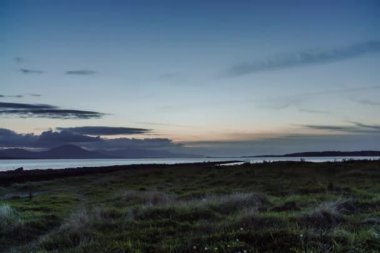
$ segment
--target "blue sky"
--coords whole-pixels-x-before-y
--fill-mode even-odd
[[[21,134],[32,133],[37,134],[50,129],[86,126],[98,126],[140,128],[151,131],[117,137],[136,138],[166,138],[190,148],[195,152],[219,155],[269,153],[332,149],[354,150],[359,149],[379,149],[380,97],[380,5],[378,1],[85,1],[42,1],[0,0],[0,73],[1,93],[0,102],[4,103],[0,116],[0,126]],[[46,104],[61,109],[77,110],[68,116],[30,113],[11,111],[14,104]],[[76,111],[87,111],[104,113],[92,117],[75,116]]]

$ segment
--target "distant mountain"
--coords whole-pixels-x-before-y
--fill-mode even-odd
[[[174,153],[164,150],[150,150],[131,148],[125,148],[123,149],[119,149],[110,151],[108,150],[98,150],[99,153],[105,154],[112,157],[125,158],[177,158],[175,157],[182,158],[191,158],[202,157],[198,155],[181,154],[179,153]]]
[[[0,150],[0,159],[79,159],[116,158],[164,158],[187,157],[201,157],[194,155],[178,154],[169,152],[164,150],[154,150],[132,149],[121,149],[112,151],[104,150],[91,151],[87,150],[75,145],[68,144],[58,147],[52,148],[46,151],[31,151],[19,148],[15,148]]]
[[[49,151],[39,152],[39,153],[42,158],[57,159],[80,159],[99,158],[112,158],[111,156],[107,156],[107,155],[92,151],[89,151],[77,146],[68,144],[66,145],[61,146],[47,150]]]
[[[1,150],[0,155],[0,159],[79,159],[100,158],[111,158],[110,156],[102,154],[97,152],[89,151],[77,146],[68,144],[61,146],[45,151],[30,151],[18,148]]]
[[[3,159],[13,159],[17,158],[22,159],[28,159],[33,158],[36,156],[35,152],[33,152],[18,148],[13,148],[9,149],[5,149],[0,151],[0,158]]]
[[[283,155],[273,155],[253,156],[256,157],[332,157],[339,156],[343,157],[347,156],[348,157],[353,156],[351,157],[360,156],[364,156],[362,157],[369,156],[380,156],[380,151],[353,151],[349,152],[339,151],[322,151],[320,152],[307,152],[291,153]]]

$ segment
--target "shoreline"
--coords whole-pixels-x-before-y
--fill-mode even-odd
[[[8,186],[17,183],[21,183],[31,181],[43,181],[69,177],[75,177],[93,174],[98,174],[109,173],[126,170],[154,171],[173,168],[186,168],[190,169],[199,168],[205,168],[244,166],[245,162],[238,160],[232,160],[228,161],[221,161],[205,162],[187,163],[165,164],[151,163],[153,164],[141,164],[121,165],[90,167],[75,167],[59,169],[33,169],[29,170],[19,169],[3,171],[0,171],[0,186]],[[287,165],[310,164],[328,165],[333,166],[349,163],[378,163],[380,160],[362,159],[358,160],[353,160],[331,161],[322,162],[302,161],[268,161],[260,163],[249,163],[249,165],[253,167],[258,166],[258,167],[267,166],[273,167],[273,165]]]
[[[125,170],[156,170],[169,168],[176,167],[205,167],[218,165],[232,163],[240,162],[242,161],[233,160],[229,161],[210,162],[196,163],[188,163],[166,164],[143,164],[121,165],[106,166],[92,167],[77,167],[58,169],[42,169],[22,170],[16,169],[14,170],[0,171],[0,186],[6,186],[10,185],[14,183],[20,183],[30,181],[38,181],[51,180],[59,178],[70,177],[82,176],[90,174],[108,173]]]

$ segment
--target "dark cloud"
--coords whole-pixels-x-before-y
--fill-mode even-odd
[[[363,129],[367,129],[376,130],[380,132],[380,125],[370,124],[365,124],[357,122],[352,121],[351,123],[356,125],[356,126],[361,128]]]
[[[92,70],[88,70],[82,69],[84,70],[76,70],[66,71],[65,74],[72,75],[92,75],[98,72]]]
[[[45,72],[41,70],[28,69],[22,68],[18,70],[20,71],[20,72],[24,74],[42,74]]]
[[[30,147],[32,143],[36,141],[38,137],[32,134],[19,134],[13,131],[8,129],[0,128],[0,147]]]
[[[78,134],[72,133],[67,131],[63,131],[55,132],[51,131],[46,131],[41,133],[35,143],[38,146],[55,146],[70,143],[79,143],[92,142],[96,142],[102,140],[98,137],[94,137]]]
[[[32,109],[30,110],[37,109],[55,109],[58,107],[54,106],[45,104],[30,104],[20,103],[16,103],[0,102],[0,110],[5,109]]]
[[[5,115],[21,117],[25,118],[30,117],[52,118],[57,119],[82,119],[101,118],[106,114],[98,112],[78,110],[62,109],[56,106],[49,105],[43,104],[32,104],[16,103],[12,103],[0,102],[0,115]]]
[[[354,44],[347,47],[338,48],[326,50],[317,49],[304,51],[297,53],[281,55],[261,61],[245,62],[235,65],[228,69],[225,74],[228,76],[238,76],[265,71],[270,71],[294,67],[298,67],[317,64],[322,64],[339,61],[356,57],[366,54],[380,52],[380,41],[368,41],[362,43]]]
[[[334,131],[347,132],[357,132],[361,130],[361,128],[359,127],[348,125],[302,125],[303,127],[311,129],[320,130]]]
[[[51,130],[42,132],[40,135],[28,134],[19,134],[8,129],[0,129],[0,148],[22,147],[23,148],[50,148],[69,144],[73,144],[89,150],[96,150],[111,157],[167,157],[182,151],[183,151],[182,145],[174,143],[169,139],[159,138],[150,138],[142,139],[126,138],[108,139],[70,132],[65,130],[57,131],[53,131]]]
[[[86,143],[84,144],[87,148],[92,149],[96,149],[115,150],[117,149],[122,150],[127,148],[142,149],[164,149],[177,148],[181,147],[181,144],[176,144],[172,142],[172,140],[165,138],[146,138],[142,139],[130,138],[116,138],[114,139],[104,139],[100,142],[94,143]]]
[[[380,133],[380,125],[375,125],[365,124],[357,122],[350,122],[350,125],[301,125],[304,127],[311,129],[319,130],[323,130],[335,132],[354,133]]]
[[[24,96],[22,95],[6,95],[0,94],[0,98],[21,98]]]
[[[84,126],[82,127],[63,128],[59,128],[57,129],[62,130],[80,134],[91,135],[125,135],[138,134],[142,134],[147,133],[151,131],[150,129],[135,128],[123,127],[118,127],[96,126]]]
[[[8,129],[0,128],[0,147],[23,147],[32,148],[49,147],[53,147],[70,143],[74,143],[95,142],[100,141],[100,137],[94,137],[82,135],[64,131],[54,132],[50,130],[42,132],[40,135],[28,134],[20,134]]]

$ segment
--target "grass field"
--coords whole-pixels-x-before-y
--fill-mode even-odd
[[[14,183],[0,188],[0,251],[7,252],[224,252],[380,252],[380,161],[348,161],[332,163],[283,162],[229,166],[218,166],[213,164],[157,166],[142,169],[132,168],[105,173],[98,173],[41,181]]]

